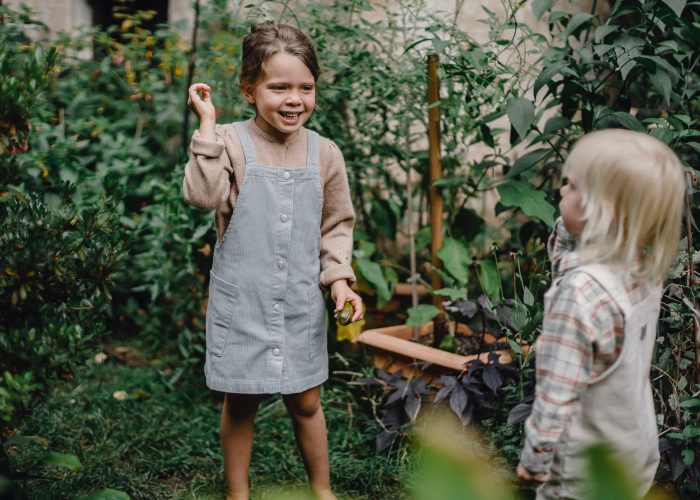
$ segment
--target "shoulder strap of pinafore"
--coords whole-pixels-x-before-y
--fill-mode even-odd
[[[624,284],[620,276],[613,271],[610,267],[600,264],[586,264],[577,268],[577,271],[584,272],[594,278],[611,296],[617,304],[624,316],[628,317],[632,307],[630,299]]]
[[[307,168],[311,171],[318,171],[320,158],[319,135],[316,131],[308,130],[307,149]]]
[[[255,150],[250,136],[244,122],[236,122],[232,125],[234,125],[242,145],[244,153],[245,159],[246,164],[256,163],[256,159]]]

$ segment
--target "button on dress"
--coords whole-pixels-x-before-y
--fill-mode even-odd
[[[320,284],[320,232],[323,201],[319,172],[319,135],[307,130],[307,159],[305,168],[286,169],[263,165],[257,162],[254,146],[243,122],[234,125],[242,145],[245,157],[245,174],[234,211],[225,234],[216,244],[211,272],[206,322],[206,345],[205,374],[208,387],[218,391],[253,394],[276,393],[288,394],[301,392],[321,384],[328,378],[328,369],[325,304]]]

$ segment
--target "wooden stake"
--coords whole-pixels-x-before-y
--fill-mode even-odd
[[[442,172],[440,146],[440,132],[439,83],[438,70],[439,58],[437,54],[433,54],[428,57],[428,101],[429,105],[428,118],[429,153],[430,179],[430,205],[432,266],[436,269],[441,267],[438,254],[443,242],[443,204],[440,189],[434,186],[435,180],[442,178]],[[432,272],[432,284],[433,290],[441,288],[443,283],[437,273]],[[433,303],[442,310],[442,299],[438,296],[433,296]]]
[[[440,276],[434,271],[441,267],[438,253],[443,243],[443,203],[440,189],[433,184],[442,177],[442,171],[440,145],[440,124],[439,91],[440,84],[438,74],[439,58],[437,54],[433,54],[428,57],[428,100],[429,106],[428,117],[430,183],[429,193],[430,199],[431,239],[432,285],[433,291],[443,287]],[[433,304],[440,309],[440,313],[433,321],[433,346],[438,348],[445,334],[446,320],[441,296],[433,295]]]

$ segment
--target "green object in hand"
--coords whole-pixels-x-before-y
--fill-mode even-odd
[[[354,309],[350,301],[346,301],[342,309],[338,312],[337,317],[337,321],[339,325],[345,326],[351,323],[351,320],[354,315]]]

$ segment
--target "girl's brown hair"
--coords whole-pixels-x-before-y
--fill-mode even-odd
[[[242,52],[242,65],[238,77],[239,85],[255,85],[262,73],[262,67],[266,60],[275,54],[283,52],[296,56],[306,65],[317,82],[320,72],[316,54],[313,44],[305,34],[297,28],[284,24],[279,24],[274,21],[268,21],[251,26],[251,34],[244,38]]]

